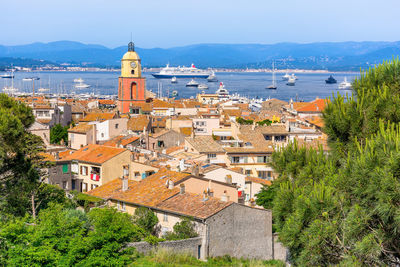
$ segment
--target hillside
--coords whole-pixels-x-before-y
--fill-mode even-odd
[[[306,44],[292,43],[262,44],[201,44],[169,48],[144,48],[136,47],[145,67],[159,67],[169,63],[173,65],[189,65],[193,62],[196,66],[204,68],[209,67],[244,68],[248,67],[263,68],[271,66],[272,61],[276,61],[278,68],[328,69],[333,70],[340,70],[344,69],[351,70],[369,66],[400,55],[400,42],[343,42],[333,43],[323,42]],[[89,65],[119,66],[119,60],[126,50],[126,45],[111,49],[101,45],[83,43],[68,41],[59,41],[48,43],[37,43],[13,46],[0,46],[0,57],[25,58],[50,61],[56,63],[69,63]]]

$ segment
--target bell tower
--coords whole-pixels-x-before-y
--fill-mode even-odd
[[[122,113],[129,113],[131,104],[137,103],[141,103],[145,102],[146,98],[145,91],[146,93],[145,78],[141,74],[141,61],[138,55],[135,51],[134,43],[130,42],[128,45],[128,51],[126,52],[121,60],[121,76],[119,77],[118,96],[118,110]]]

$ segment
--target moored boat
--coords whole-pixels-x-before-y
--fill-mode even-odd
[[[330,77],[325,80],[326,84],[333,84],[337,83],[337,80],[334,78],[333,77],[331,74]]]
[[[348,90],[352,89],[352,84],[349,82],[348,82],[346,77],[345,76],[343,83],[342,81],[339,85],[339,89],[344,90]]]
[[[193,79],[187,83],[186,86],[187,87],[198,87],[199,85],[200,84]]]

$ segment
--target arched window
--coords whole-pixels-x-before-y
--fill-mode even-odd
[[[136,83],[137,82],[132,82],[131,85],[130,95],[130,99],[137,99],[138,97],[138,87]]]

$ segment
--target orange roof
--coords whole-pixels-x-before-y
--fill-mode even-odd
[[[74,127],[68,130],[68,132],[81,133],[86,133],[93,129],[94,124],[90,124],[83,122],[81,123],[80,123]]]
[[[322,112],[326,105],[327,101],[330,101],[327,99],[317,99],[315,100],[308,103],[308,104],[296,109],[298,113],[299,112]]]
[[[132,107],[136,107],[141,109],[144,112],[151,112],[153,110],[152,105],[151,103],[136,103],[132,104]]]
[[[305,120],[308,122],[311,124],[312,124],[318,127],[323,128],[324,126],[324,121],[321,117],[317,116],[313,116],[310,120]]]
[[[68,150],[60,152],[59,153],[59,158],[63,160],[65,160],[63,159],[69,155],[75,151],[73,150]]]
[[[65,156],[66,157],[62,159],[64,160],[75,160],[94,163],[99,164],[101,164],[107,161],[121,153],[127,151],[129,151],[123,148],[117,148],[108,146],[100,145],[90,144],[86,146],[69,155]]]
[[[246,181],[248,181],[261,184],[270,186],[272,184],[271,181],[265,180],[260,178],[248,176],[248,177],[245,178]]]
[[[184,215],[203,219],[207,218],[226,207],[234,202],[223,202],[216,198],[210,197],[206,202],[201,195],[191,193],[179,194],[179,188],[175,186],[172,190],[167,187],[168,180],[172,180],[176,184],[191,174],[179,173],[163,169],[139,182],[131,180],[128,181],[128,191],[122,192],[122,183],[121,179],[116,179],[90,191],[87,194],[105,199],[112,199],[143,206],[151,207]]]
[[[192,127],[180,127],[179,129],[182,134],[188,137],[189,136],[191,136],[192,132]]]
[[[155,206],[165,200],[173,196],[179,192],[179,188],[168,189],[166,185],[168,180],[171,180],[176,183],[186,177],[190,176],[190,174],[184,173],[179,173],[163,169],[158,172],[138,182],[129,181],[128,190],[124,192],[121,190],[122,184],[121,179],[116,179],[88,192],[88,194],[106,199],[109,198],[145,206]]]
[[[137,131],[143,131],[144,128],[147,127],[150,121],[150,119],[145,115],[137,115],[139,116],[134,116],[129,119],[127,123],[127,128],[128,130]]]
[[[153,108],[170,108],[174,106],[174,105],[165,101],[158,99],[154,99],[152,103]]]
[[[165,154],[169,154],[177,151],[185,149],[184,148],[184,146],[175,146],[167,148]]]
[[[43,157],[43,161],[54,161],[52,162],[56,161],[55,157],[49,153],[45,153],[43,152],[38,154],[42,157]]]
[[[137,136],[129,136],[119,135],[108,141],[102,145],[109,146],[117,147],[118,145],[119,144],[125,147],[127,145],[139,139],[139,137]]]
[[[115,105],[116,103],[116,101],[114,100],[100,99],[99,102],[99,104],[106,105]]]
[[[98,121],[103,121],[112,119],[116,117],[116,113],[110,113],[92,112],[94,113],[89,113],[83,118],[79,121],[85,122]]]
[[[205,219],[211,216],[234,203],[230,201],[226,202],[222,201],[217,198],[213,197],[209,197],[205,202],[202,195],[187,192],[183,194],[178,194],[171,198],[167,199],[156,206],[156,208],[176,213],[183,214],[187,216]]]

